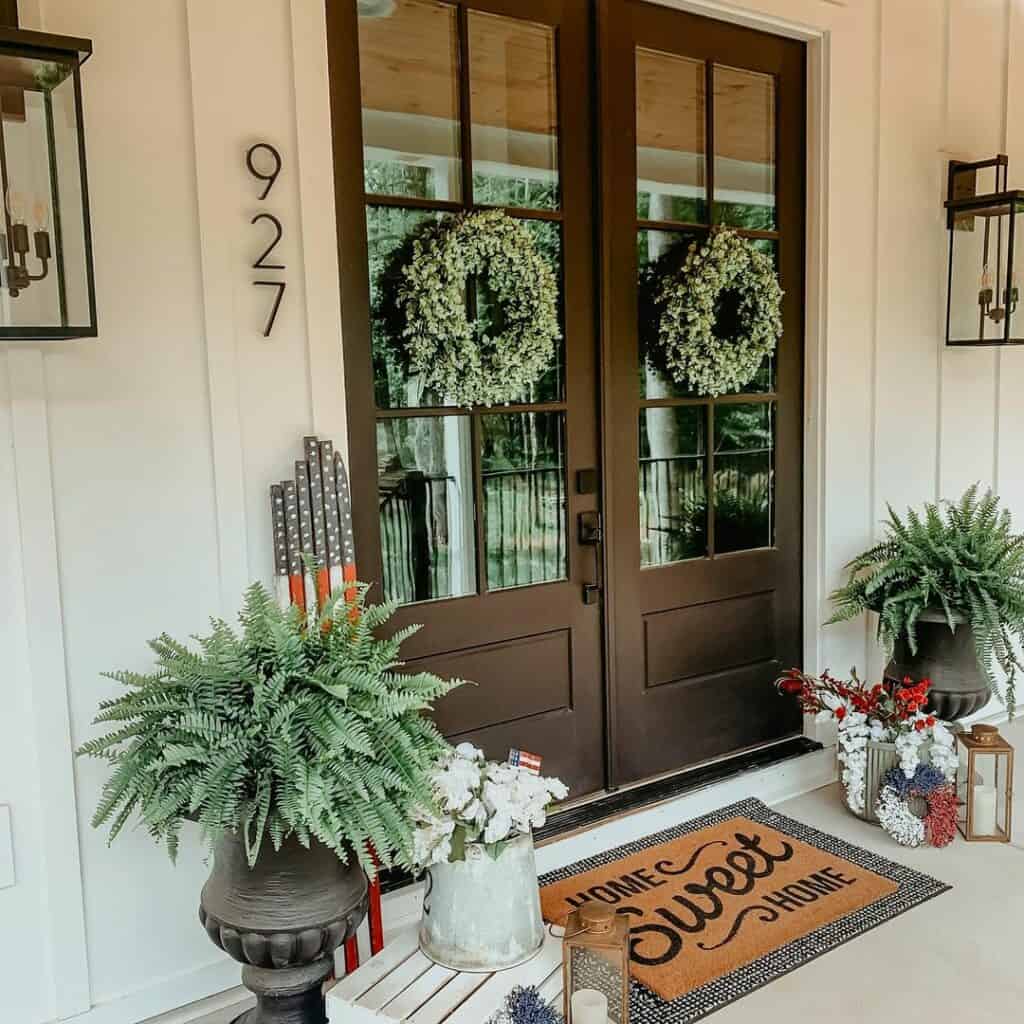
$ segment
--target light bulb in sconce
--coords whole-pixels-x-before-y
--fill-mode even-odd
[[[985,290],[993,288],[993,276],[987,265],[986,265],[983,270],[981,277],[981,288]]]
[[[12,221],[15,223],[24,223],[26,218],[27,208],[26,198],[23,193],[10,187],[7,192],[7,208]]]
[[[42,196],[36,195],[32,207],[32,213],[33,225],[36,231],[45,231],[48,225],[49,213],[48,206],[45,200]]]

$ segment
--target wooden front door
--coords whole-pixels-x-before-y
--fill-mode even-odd
[[[584,602],[584,588],[598,577],[595,548],[580,541],[579,516],[598,509],[597,359],[594,288],[590,28],[588,5],[570,0],[478,0],[457,4],[420,0],[356,6],[355,0],[339,0],[328,6],[342,269],[348,404],[358,567],[384,598],[400,602],[396,623],[424,625],[403,650],[412,665],[476,682],[453,693],[440,705],[436,719],[451,740],[470,739],[501,761],[513,746],[535,752],[580,795],[605,784],[600,602]],[[401,265],[422,226],[461,211],[501,207],[527,228],[559,279],[563,340],[545,372],[508,406],[460,408],[409,373],[391,317]],[[486,317],[486,297],[479,288],[466,297]]]
[[[681,768],[800,732],[800,715],[770,685],[780,668],[800,662],[802,454],[805,52],[798,42],[632,0],[609,0],[601,10],[604,239],[604,364],[608,586],[606,615],[610,638],[612,783],[618,784]],[[741,391],[712,398],[672,379],[657,356],[658,281],[683,263],[691,244],[703,242],[713,225],[730,225],[774,259],[784,291],[784,335],[776,353]],[[730,295],[724,295],[717,314],[723,333],[728,331]]]
[[[804,54],[802,44],[631,0],[363,0],[327,0],[349,434],[358,565],[383,597],[399,602],[398,624],[424,624],[405,650],[414,665],[476,681],[442,701],[437,718],[451,740],[471,739],[500,760],[512,745],[534,751],[580,795],[724,755],[799,731],[799,716],[768,685],[779,666],[800,661],[800,615]],[[546,371],[508,406],[460,408],[409,373],[393,314],[401,267],[423,227],[457,212],[500,207],[526,227],[559,276],[563,343]],[[743,393],[710,399],[670,382],[652,354],[657,275],[718,223],[733,225],[776,260],[786,297],[784,341]],[[478,316],[488,317],[487,295],[471,281],[465,299]]]

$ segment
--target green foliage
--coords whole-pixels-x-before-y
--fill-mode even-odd
[[[1007,675],[1003,699],[1012,716],[1015,705],[1015,676],[1022,664],[1015,645],[1024,640],[1024,536],[1012,533],[1010,512],[999,509],[999,499],[989,491],[979,498],[978,485],[972,485],[957,503],[925,504],[923,514],[909,508],[903,520],[890,507],[885,538],[849,563],[849,581],[831,595],[837,609],[829,622],[846,621],[869,609],[879,614],[878,637],[890,654],[896,638],[905,638],[913,654],[917,649],[916,624],[925,610],[942,611],[952,631],[960,617],[973,627],[979,666],[994,689],[996,666]]]
[[[412,808],[433,802],[427,774],[448,746],[424,712],[458,683],[429,674],[398,672],[400,645],[420,627],[410,627],[384,639],[378,634],[394,611],[394,604],[367,605],[365,585],[332,595],[315,625],[295,607],[284,612],[261,584],[248,589],[236,630],[221,620],[211,620],[212,632],[189,647],[164,634],[150,643],[157,665],[151,674],[116,672],[109,675],[129,688],[126,694],[101,703],[96,723],[112,723],[114,731],[84,744],[77,753],[108,760],[112,770],[91,823],[95,828],[109,822],[111,842],[135,812],[174,859],[183,821],[196,820],[210,843],[226,832],[242,832],[250,865],[254,865],[267,835],[276,849],[292,834],[307,847],[315,837],[346,861],[352,852],[371,875],[374,869],[368,846],[374,847],[384,863],[410,866]]]

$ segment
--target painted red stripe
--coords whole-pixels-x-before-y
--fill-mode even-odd
[[[347,974],[352,973],[359,965],[359,953],[357,940],[356,936],[353,936],[345,942],[344,950],[345,968]]]
[[[289,576],[289,590],[291,602],[296,605],[301,609],[305,609],[305,594],[302,576],[297,574]]]
[[[330,589],[329,570],[325,567],[318,570],[316,576],[317,603],[319,608],[323,608],[329,599],[330,593]]]
[[[375,873],[374,879],[370,882],[369,891],[369,927],[371,955],[375,955],[383,949],[384,943],[381,892],[381,885],[378,873]],[[375,866],[379,871],[380,863],[375,850],[371,847],[370,852]]]

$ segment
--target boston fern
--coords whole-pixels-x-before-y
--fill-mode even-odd
[[[294,608],[282,610],[265,588],[257,583],[247,591],[237,631],[221,620],[211,620],[212,632],[190,647],[164,635],[150,643],[157,665],[152,674],[111,673],[129,692],[101,704],[96,723],[116,723],[115,731],[84,744],[78,753],[107,759],[113,767],[92,822],[96,828],[109,821],[111,841],[136,811],[153,837],[175,857],[183,822],[195,819],[210,843],[226,832],[241,832],[251,867],[268,835],[276,850],[292,834],[307,847],[314,837],[346,861],[351,851],[372,875],[371,844],[384,862],[410,866],[413,808],[432,802],[427,772],[449,748],[424,711],[457,684],[427,673],[397,672],[400,645],[419,627],[409,627],[384,640],[376,634],[394,611],[394,604],[367,605],[365,585],[334,594],[315,625]]]
[[[979,498],[978,485],[972,485],[958,502],[925,503],[923,516],[910,508],[903,520],[890,507],[885,539],[849,562],[849,582],[831,595],[837,609],[830,622],[848,620],[869,609],[879,614],[878,635],[890,655],[895,641],[904,637],[912,654],[917,651],[916,624],[927,609],[944,614],[952,630],[959,618],[972,626],[978,662],[989,683],[995,688],[994,665],[1006,673],[1004,700],[1012,715],[1015,704],[1015,675],[1022,664],[1015,645],[1024,640],[1024,536],[1012,534],[1010,512],[999,509],[999,499],[989,491]]]

